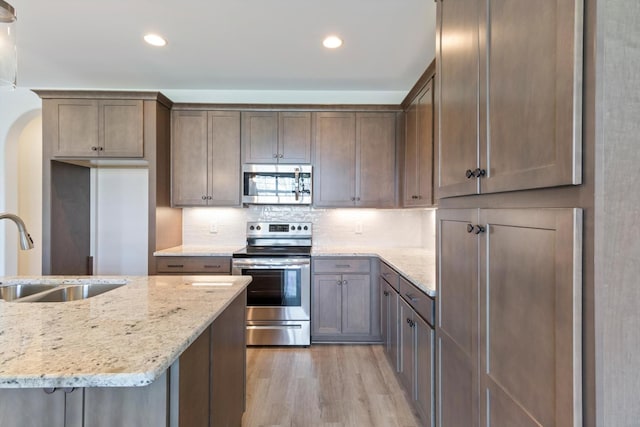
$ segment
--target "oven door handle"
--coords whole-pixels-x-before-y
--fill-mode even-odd
[[[276,330],[297,329],[301,329],[302,325],[297,324],[295,325],[249,325],[245,328],[248,330]]]
[[[257,268],[262,269],[283,269],[281,268],[299,269],[310,265],[310,261],[306,260],[296,261],[276,261],[272,260],[266,261],[249,261],[233,260],[232,265],[233,267],[247,269]]]

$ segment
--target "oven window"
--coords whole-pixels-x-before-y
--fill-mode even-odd
[[[253,280],[249,285],[247,289],[247,306],[301,306],[301,271],[298,269],[294,270],[280,269],[243,269],[242,274],[252,276]]]

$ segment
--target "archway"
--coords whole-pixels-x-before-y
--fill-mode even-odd
[[[42,109],[32,109],[23,113],[10,125],[1,157],[3,157],[3,189],[0,193],[3,197],[1,210],[18,214],[26,223],[35,244],[34,250],[25,252],[19,251],[17,231],[15,227],[2,225],[0,229],[0,241],[4,241],[0,263],[0,275],[41,274],[42,216]]]

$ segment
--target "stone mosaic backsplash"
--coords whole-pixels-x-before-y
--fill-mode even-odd
[[[374,209],[317,209],[307,206],[254,206],[244,208],[183,208],[183,245],[207,245],[236,246],[241,247],[245,245],[246,221],[282,221],[311,222],[313,226],[313,236],[314,246],[334,246],[338,245],[359,246],[408,247],[422,247],[435,250],[435,210],[411,209],[384,210]]]

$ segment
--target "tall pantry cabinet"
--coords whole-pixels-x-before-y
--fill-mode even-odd
[[[582,179],[582,48],[583,13],[581,1],[471,0],[439,0],[437,4],[436,91],[436,158],[435,191],[439,209],[437,215],[437,259],[436,376],[436,426],[582,426],[582,210],[577,195]]]

